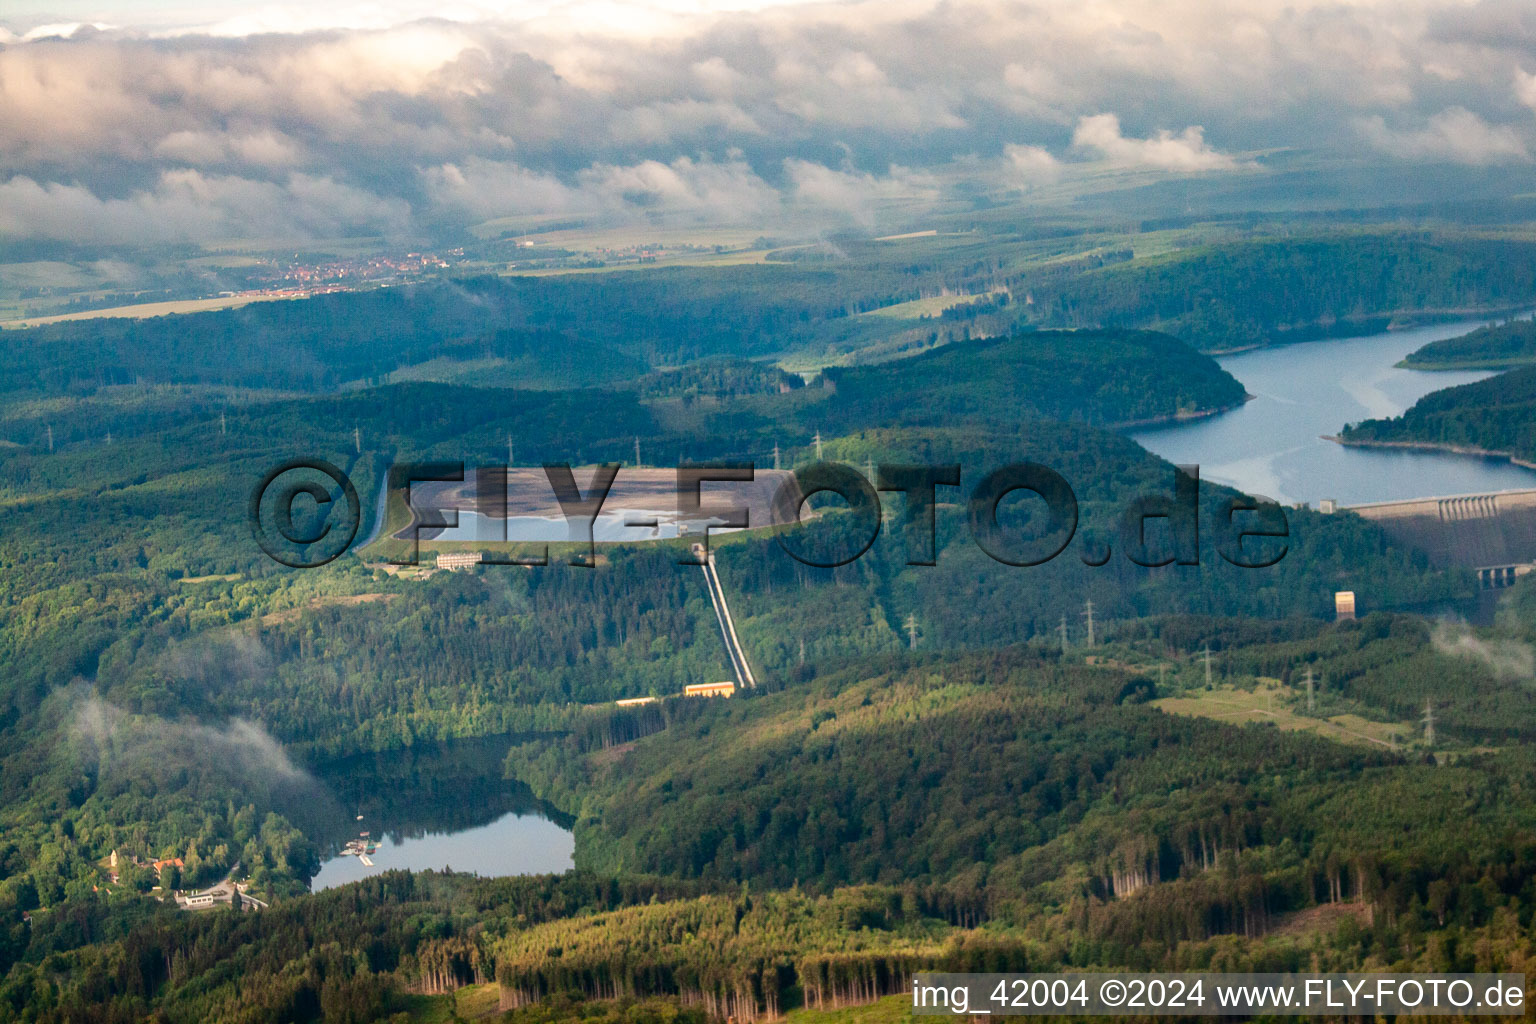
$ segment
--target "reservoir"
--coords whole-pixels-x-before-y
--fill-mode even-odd
[[[1503,460],[1454,454],[1346,447],[1322,438],[1339,432],[1346,423],[1399,415],[1428,392],[1489,377],[1489,371],[1426,372],[1397,368],[1395,364],[1425,343],[1466,333],[1486,321],[1465,321],[1353,338],[1300,343],[1226,356],[1218,361],[1256,397],[1239,408],[1209,418],[1135,432],[1130,436],[1145,448],[1174,463],[1200,465],[1201,478],[1290,504],[1333,498],[1344,504],[1490,492],[1536,487],[1536,473]]]
[[[587,523],[591,524],[593,542],[598,543],[633,542],[675,538],[680,535],[676,511],[624,510],[595,517],[517,516],[501,519],[484,516],[474,511],[454,510],[447,514],[457,516],[457,525],[435,529],[423,529],[420,534],[421,540],[495,542],[582,542],[586,540]],[[708,524],[716,533],[727,532],[716,518],[694,519],[689,524],[696,533]]]
[[[503,776],[503,761],[515,738],[505,736],[423,744],[386,753],[357,755],[318,766],[314,773],[326,792],[300,826],[321,848],[321,868],[310,884],[314,892],[397,869],[449,869],[489,876],[564,872],[573,866],[574,838],[562,814],[536,800],[522,784]],[[342,852],[348,842],[359,839],[364,831],[375,848],[364,865],[361,857]]]

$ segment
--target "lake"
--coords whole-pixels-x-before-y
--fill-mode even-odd
[[[1442,453],[1353,448],[1322,439],[1351,422],[1399,415],[1426,393],[1492,376],[1488,371],[1425,372],[1398,368],[1394,364],[1427,342],[1463,334],[1487,321],[1467,321],[1351,338],[1300,343],[1223,357],[1218,361],[1256,397],[1241,407],[1210,418],[1131,433],[1140,445],[1175,464],[1199,464],[1202,478],[1289,504],[1332,498],[1346,504],[1519,489],[1536,487],[1536,473],[1503,460]]]
[[[358,856],[340,855],[325,861],[311,883],[311,891],[318,891],[360,880],[390,869],[407,868],[412,870],[445,869],[488,876],[560,873],[573,867],[574,840],[572,834],[542,815],[509,813],[486,825],[454,832],[425,832],[406,836],[386,829],[378,850],[369,856],[374,866],[366,866]],[[358,822],[359,829],[368,822]]]
[[[564,816],[533,798],[524,785],[503,777],[503,760],[515,737],[506,736],[421,745],[387,754],[360,755],[322,764],[313,771],[328,795],[315,803],[300,826],[322,846],[322,865],[310,885],[314,892],[394,869],[449,869],[489,876],[564,872],[573,866],[574,838]],[[340,853],[344,844],[365,830],[379,845],[370,868],[359,857]]]

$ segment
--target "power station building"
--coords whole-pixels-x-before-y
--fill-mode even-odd
[[[698,696],[706,697],[715,696],[731,697],[735,691],[735,683],[728,681],[712,683],[686,684],[683,695],[691,697]]]

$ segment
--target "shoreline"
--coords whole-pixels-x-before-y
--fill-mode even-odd
[[[1320,435],[1322,439],[1348,447],[1352,447],[1445,453],[1505,461],[1523,468],[1536,470],[1536,462],[1524,459],[1509,452],[1485,449],[1469,445],[1460,445],[1444,442],[1414,441],[1394,441],[1347,438],[1341,435]]]
[[[1123,422],[1110,425],[1103,428],[1118,431],[1127,431],[1178,425],[1219,415],[1240,408],[1248,402],[1254,400],[1257,396],[1246,392],[1240,401],[1222,406],[1186,412],[1180,412],[1158,417]]]
[[[1486,371],[1496,373],[1536,366],[1536,357],[1527,357],[1505,361],[1493,360],[1482,361],[1473,360],[1427,363],[1414,362],[1410,356],[1394,364],[1395,368],[1424,372],[1481,372]]]
[[[1321,341],[1346,340],[1464,321],[1477,321],[1526,311],[1529,305],[1521,305],[1478,308],[1448,308],[1384,311],[1356,320],[1334,321],[1326,326],[1316,322],[1265,336],[1263,340],[1220,349],[1196,349],[1216,359],[1262,350]]]

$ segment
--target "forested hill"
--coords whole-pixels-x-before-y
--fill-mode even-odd
[[[848,409],[842,420],[852,425],[895,424],[938,426],[964,422],[1007,422],[1030,416],[1112,425],[1217,411],[1238,404],[1246,397],[1241,384],[1214,361],[1168,335],[1144,331],[1086,330],[1028,332],[1009,338],[954,344],[903,360],[861,368],[828,368],[823,377],[837,392],[836,405]]]
[[[1532,812],[1486,804],[1457,827],[1434,826],[1413,836],[1375,832],[1381,810],[1370,810],[1372,789],[1441,785],[1432,772],[1403,767],[1395,751],[1346,747],[1264,727],[1232,733],[1210,722],[1164,715],[1143,706],[1156,684],[1131,670],[1075,666],[1040,646],[981,655],[901,657],[860,665],[772,697],[706,711],[602,758],[590,738],[535,742],[513,749],[513,773],[581,818],[578,862],[599,870],[664,871],[722,881],[822,887],[903,879],[925,884],[994,883],[994,900],[1029,900],[1028,886],[1063,876],[1090,877],[1107,863],[1129,872],[1136,858],[1169,860],[1149,873],[1178,874],[1195,835],[1227,832],[1235,807],[1265,807],[1263,827],[1235,843],[1295,848],[1280,856],[1307,858],[1309,848],[1454,848],[1458,828],[1498,831]],[[1511,683],[1487,679],[1475,665],[1437,651],[1422,624],[1380,617],[1357,629],[1308,628],[1298,639],[1236,646],[1223,654],[1224,671],[1278,671],[1299,688],[1302,664],[1327,680],[1328,702],[1396,703],[1409,716],[1428,694],[1456,692],[1461,696],[1443,727],[1471,741],[1508,743],[1536,735],[1536,722]],[[1132,829],[1167,844],[1161,855],[1110,823],[1127,807],[1139,808]],[[1352,805],[1352,813],[1322,820],[1305,809],[1330,798]],[[1422,813],[1399,803],[1389,814]],[[1112,894],[1112,881],[1088,882]]]
[[[881,287],[852,275],[746,267],[720,273],[683,270],[542,278],[483,278],[316,296],[302,300],[254,303],[234,309],[145,319],[90,319],[0,333],[0,342],[10,373],[5,390],[79,391],[130,383],[188,383],[319,390],[378,379],[406,367],[477,362],[481,382],[543,386],[564,375],[566,385],[631,377],[652,363],[674,365],[707,355],[758,355],[792,346],[818,321],[845,316],[866,290]],[[873,306],[908,296],[898,292],[864,299]]]
[[[1077,273],[1045,272],[1023,276],[1011,286],[1032,299],[1031,317],[1050,324],[1151,328],[1169,332],[1202,350],[1215,351],[1316,337],[1370,333],[1403,316],[1517,308],[1536,300],[1536,242],[1451,235],[1360,231],[1284,239],[1274,238],[1196,246],[1159,256],[1109,263]]]
[[[812,269],[773,265],[534,277],[485,276],[249,304],[232,309],[141,319],[88,319],[0,332],[0,346],[10,371],[0,391],[74,392],[130,383],[172,383],[315,390],[395,379],[453,379],[456,373],[471,374],[475,383],[525,387],[565,386],[628,378],[650,366],[672,367],[710,356],[758,358],[815,346],[827,325],[848,322],[857,313],[910,300],[942,287],[942,277],[932,271],[869,261]],[[867,330],[891,330],[877,321],[862,321]]]
[[[1512,455],[1523,460],[1536,460],[1536,368],[1516,369],[1481,381],[1437,391],[1422,398],[1398,418],[1368,420],[1348,426],[1341,434],[1346,443],[1441,446]]]
[[[1243,400],[1242,386],[1213,361],[1166,335],[1135,331],[1044,331],[985,341],[957,342],[916,356],[858,368],[829,368],[820,387],[800,387],[801,379],[757,362],[713,358],[670,370],[641,373],[632,359],[588,360],[592,352],[557,335],[515,336],[525,365],[540,367],[540,388],[488,386],[507,379],[499,370],[464,371],[475,386],[417,381],[274,401],[271,392],[190,385],[127,384],[69,391],[41,401],[15,396],[5,407],[0,436],[23,449],[0,451],[0,460],[41,470],[49,443],[75,460],[111,435],[119,443],[159,434],[172,446],[197,435],[203,424],[221,424],[220,447],[234,436],[259,445],[261,439],[363,429],[370,437],[419,447],[467,435],[504,451],[508,432],[523,440],[524,458],[588,460],[625,457],[636,434],[672,453],[686,448],[691,458],[752,457],[770,453],[775,443],[805,444],[815,432],[959,424],[1013,425],[1044,418],[1110,425],[1215,411]],[[361,337],[337,358],[381,358]],[[561,365],[587,362],[560,387]],[[197,463],[209,453],[195,444],[187,453]],[[602,388],[581,386],[597,377]]]
[[[608,870],[514,880],[397,872],[255,913],[184,914],[149,900],[84,894],[0,936],[0,952],[15,957],[0,985],[0,1007],[35,1023],[368,1021],[453,1019],[454,1002],[417,997],[495,981],[510,1024],[595,1020],[605,1024],[705,1024],[706,1019],[764,1020],[796,1007],[844,1008],[896,990],[912,970],[1517,970],[1535,951],[1521,917],[1536,887],[1529,789],[1536,775],[1529,753],[1518,746],[1449,763],[1381,744],[1344,745],[1298,731],[1168,714],[1149,704],[1160,688],[1145,670],[1168,653],[1162,644],[1223,643],[1221,685],[1279,671],[1294,701],[1303,663],[1329,680],[1320,699],[1331,709],[1408,684],[1424,690],[1479,675],[1475,659],[1432,651],[1426,626],[1410,619],[1379,616],[1336,626],[1158,619],[1095,665],[1037,647],[956,656],[894,655],[799,683],[791,691],[727,701],[667,701],[673,714],[624,740],[592,730],[526,744],[512,754],[512,768],[582,814],[579,854]],[[1482,679],[1480,688],[1529,734],[1518,681]],[[1169,685],[1190,696],[1208,692],[1191,660]],[[1445,726],[1458,734],[1477,719],[1458,707]]]
[[[1457,337],[1432,342],[1411,353],[1401,365],[1415,369],[1505,369],[1536,362],[1536,319],[1513,319],[1500,323],[1487,325]]]

